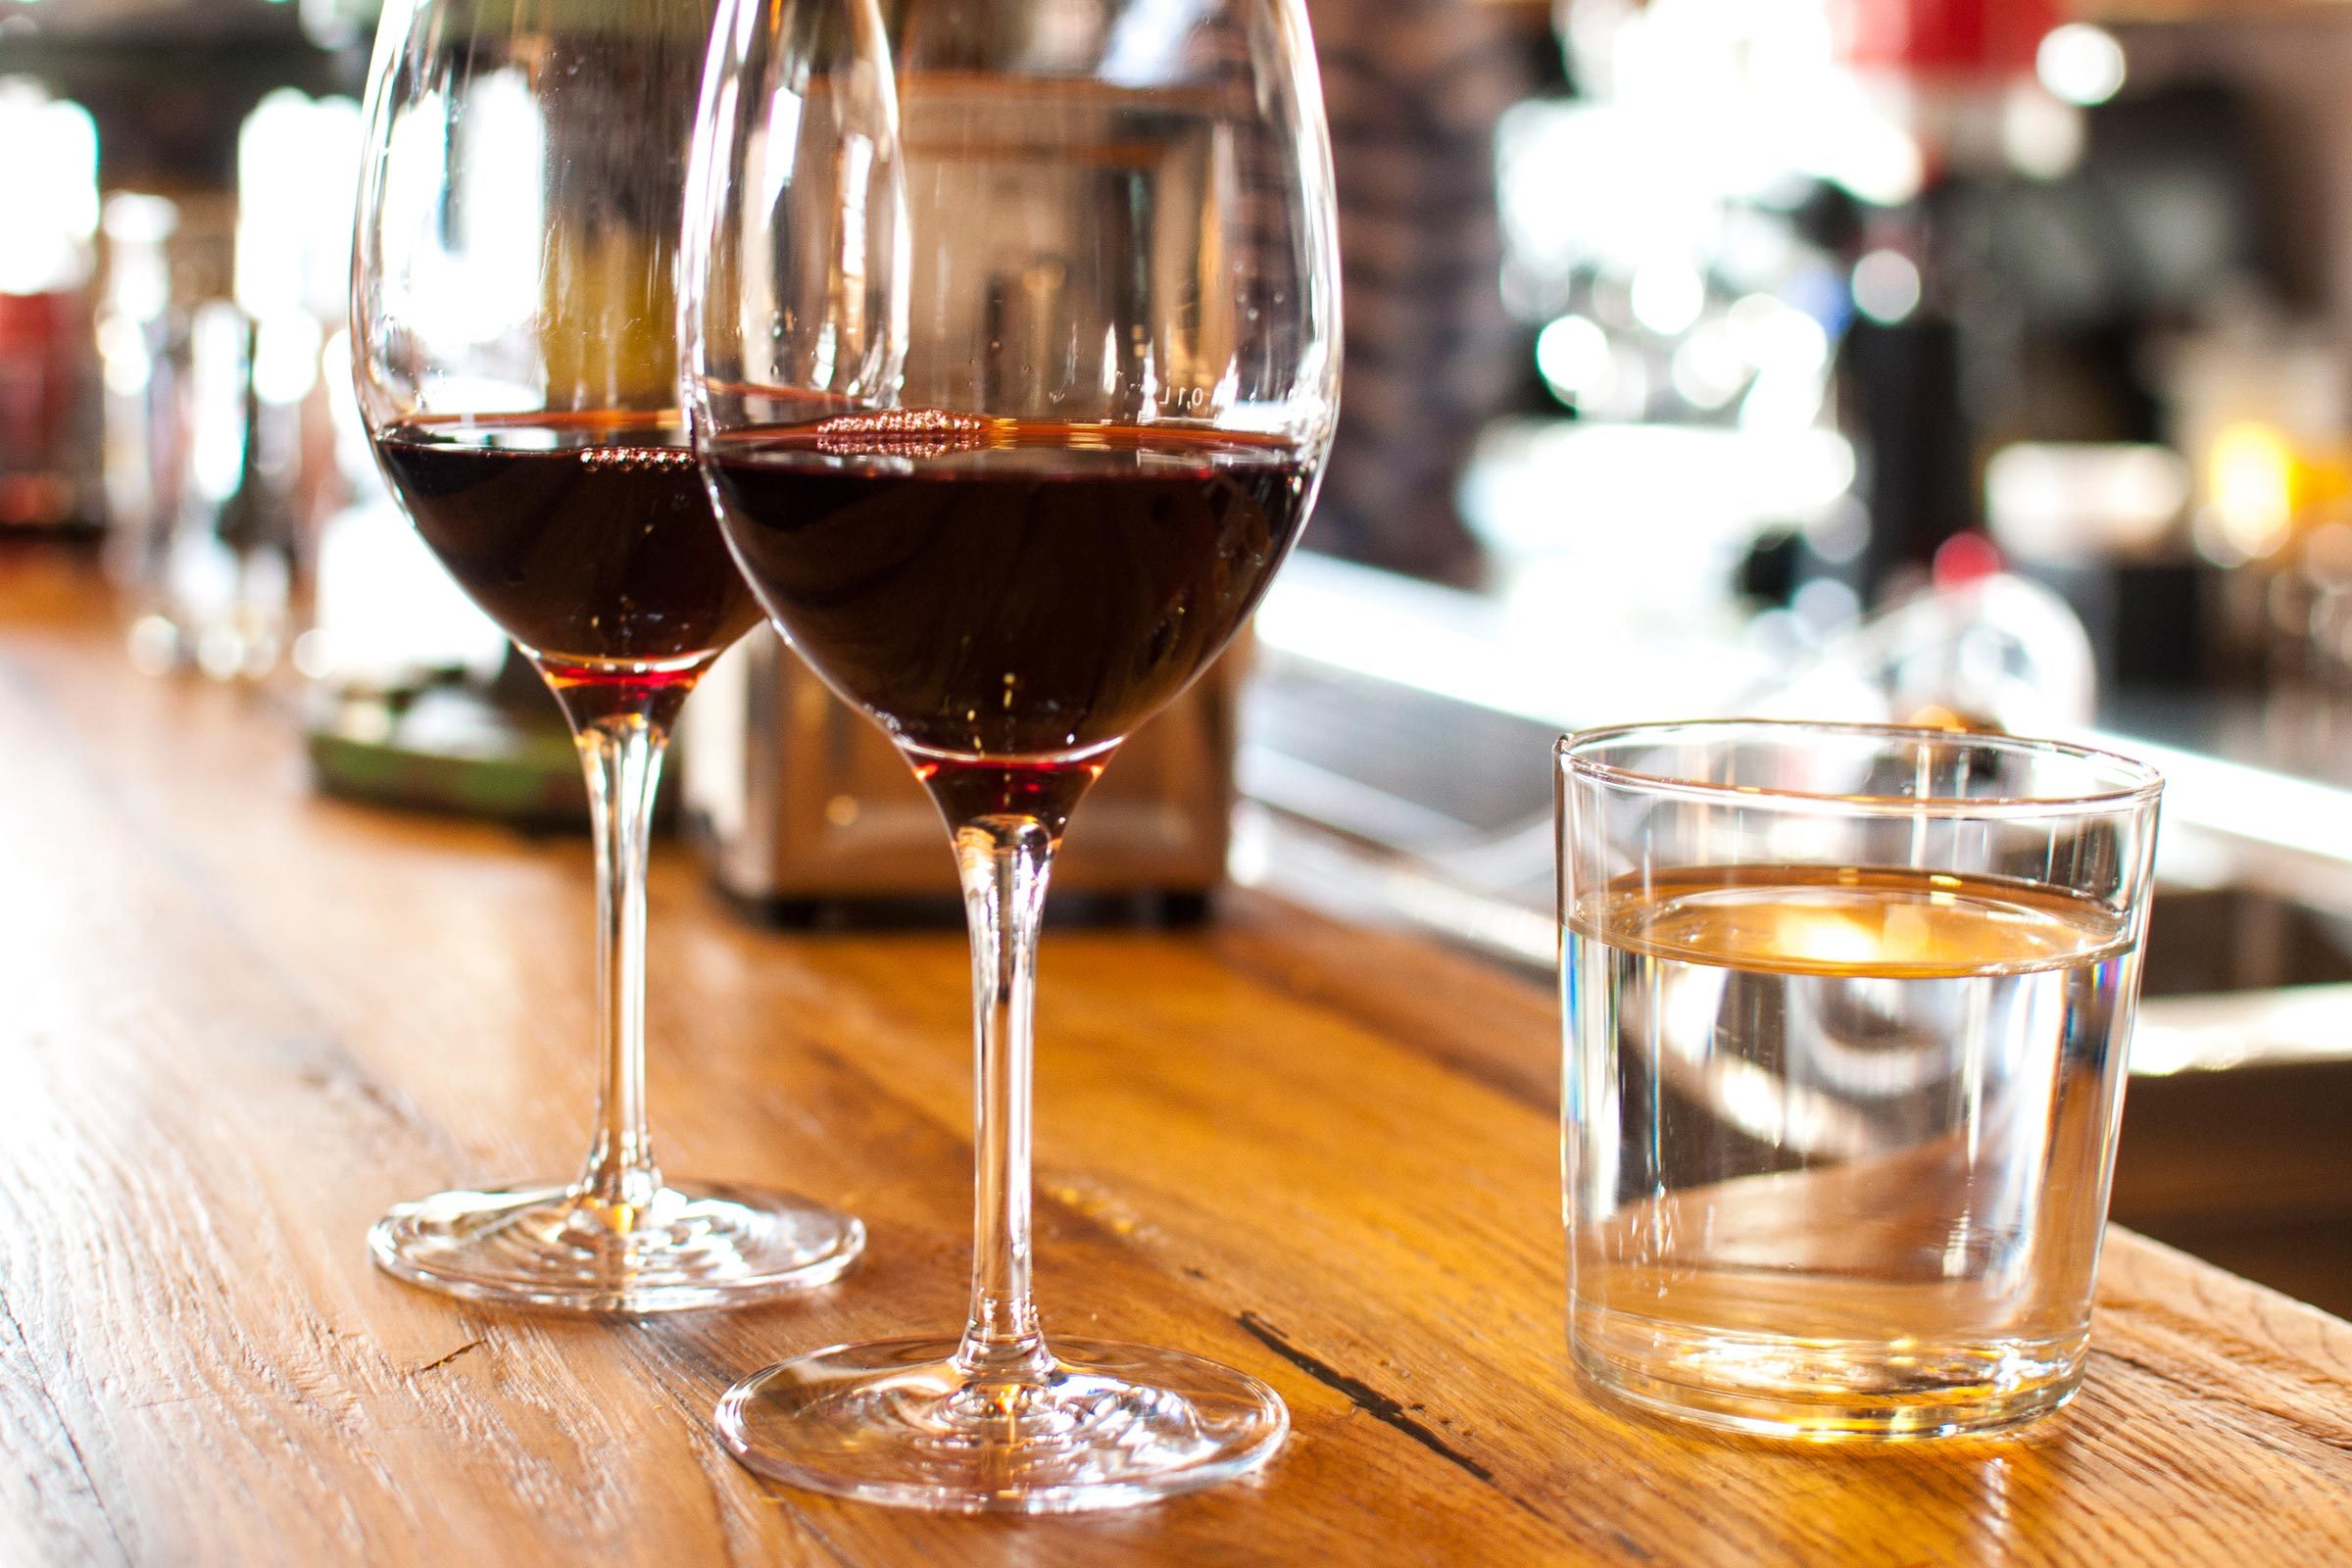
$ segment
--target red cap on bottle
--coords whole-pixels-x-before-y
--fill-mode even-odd
[[[2014,75],[2031,72],[2040,40],[2064,19],[2055,0],[1838,0],[1840,54],[1850,65],[1867,70],[1889,71],[1906,76],[1970,75]]]

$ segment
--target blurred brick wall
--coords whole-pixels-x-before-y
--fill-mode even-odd
[[[1463,0],[1308,0],[1334,137],[1347,295],[1345,399],[1338,442],[1309,540],[1315,548],[1416,574],[1461,582],[1476,573],[1475,550],[1455,514],[1454,486],[1476,433],[1526,380],[1527,336],[1502,309],[1493,136],[1497,117],[1541,83],[1542,51],[1551,49],[1548,8]]]

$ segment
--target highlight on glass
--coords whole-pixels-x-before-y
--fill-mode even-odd
[[[1274,1452],[1288,1426],[1281,1401],[1256,1379],[1177,1350],[1048,1336],[1031,1293],[1031,1034],[1038,929],[1054,853],[1073,810],[1125,738],[1212,663],[1257,604],[1307,519],[1336,419],[1340,351],[1333,178],[1311,45],[1298,0],[733,0],[721,10],[706,82],[681,317],[693,439],[728,540],[761,605],[816,673],[887,731],[942,810],[960,870],[973,947],[978,1185],[970,1313],[961,1333],[837,1347],[773,1366],[731,1391],[718,1412],[724,1441],[750,1467],[813,1490],[931,1509],[1062,1511],[1129,1505],[1250,1471]]]
[[[2143,764],[2093,751],[2001,734],[1729,720],[1587,732],[1558,748],[1571,1349],[1579,1368],[1615,1395],[1669,1413],[1753,1433],[1820,1438],[1903,1438],[1985,1431],[2036,1418],[2071,1398],[2082,1379],[2140,970],[2161,779]]]
[[[371,71],[352,310],[357,390],[377,458],[405,511],[442,564],[536,664],[571,723],[590,790],[598,881],[598,1020],[603,1077],[593,1144],[577,1178],[443,1194],[395,1207],[369,1236],[375,1260],[401,1278],[466,1298],[547,1307],[635,1313],[734,1303],[825,1282],[849,1267],[863,1244],[859,1222],[806,1200],[747,1186],[673,1186],[656,1163],[648,1125],[645,1067],[646,855],[656,789],[670,728],[701,673],[760,616],[720,538],[686,441],[677,400],[674,276],[688,152],[710,11],[696,0],[395,0],[382,20]]]

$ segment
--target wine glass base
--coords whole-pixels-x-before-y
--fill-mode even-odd
[[[369,1232],[370,1255],[385,1272],[421,1287],[476,1301],[589,1313],[639,1314],[741,1304],[828,1283],[847,1271],[864,1247],[864,1230],[858,1219],[787,1195],[734,1185],[663,1190],[619,1230],[610,1209],[580,1202],[562,1183],[500,1190],[449,1192],[393,1207]]]
[[[1288,1433],[1289,1415],[1278,1396],[1254,1378],[1185,1352],[1104,1342],[1058,1342],[1055,1367],[1044,1382],[975,1388],[951,1359],[958,1347],[953,1339],[909,1339],[829,1348],[769,1368],[731,1388],[718,1406],[715,1423],[726,1446],[747,1468],[801,1489],[882,1504],[949,1512],[1066,1513],[1135,1506],[1247,1474],[1270,1459]]]

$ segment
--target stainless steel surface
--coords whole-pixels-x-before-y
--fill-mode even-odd
[[[1628,642],[1606,656],[1547,666],[1540,649],[1558,638],[1527,632],[1499,602],[1301,556],[1260,613],[1261,669],[1246,695],[1240,778],[1245,794],[1288,817],[1368,847],[1392,890],[1426,881],[1448,887],[1448,908],[1465,897],[1547,912],[1552,893],[1548,744],[1565,729],[1631,718],[1782,711],[1752,657],[1709,628],[1693,627],[1668,650]],[[2200,968],[2211,971],[2215,942],[2242,955],[2219,989],[2352,977],[2352,932],[2335,932],[2333,921],[2352,918],[2352,787],[2132,734],[2084,729],[2063,735],[2143,759],[2168,776],[2158,876],[2182,910],[2189,893],[2228,894],[2244,901],[2215,935],[2198,937]],[[1406,900],[1393,914],[1425,925],[1439,917]],[[1522,942],[1508,956],[1548,963],[1549,952]],[[2266,960],[2261,948],[2272,936],[2295,950]],[[1473,922],[1488,933],[1515,923],[1482,916]],[[1788,687],[1807,687],[1812,673],[1798,670]],[[1802,716],[1872,717],[1852,710]],[[2152,964],[2151,987],[2170,989]]]
[[[2199,995],[2150,999],[2143,1004],[2131,1060],[2134,1074],[2159,1077],[2256,1067],[2313,1066],[2352,1062],[2352,982],[2223,995]]]
[[[736,898],[800,915],[819,906],[956,895],[956,876],[933,804],[881,731],[836,697],[773,637],[760,633],[738,645],[705,679],[679,734],[685,819],[720,887]],[[1078,813],[1054,877],[1057,891],[1171,897],[1179,913],[1224,881],[1234,789],[1235,704],[1243,654],[1231,654],[1198,685],[1129,740]]]

